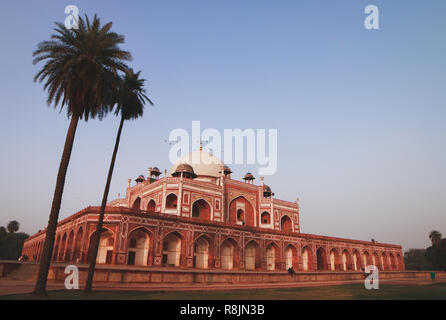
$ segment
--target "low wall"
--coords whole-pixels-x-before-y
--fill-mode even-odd
[[[15,260],[1,260],[0,263],[0,278],[3,278],[14,270],[18,268],[22,265],[22,263]]]
[[[195,283],[200,284],[263,283],[286,282],[330,281],[362,280],[364,277],[363,273],[357,272],[298,272],[292,276],[284,271],[271,271],[267,272],[245,271],[205,270],[154,268],[138,268],[107,266],[98,266],[95,272],[94,281],[99,282],[142,283],[177,283],[190,284]],[[380,279],[415,278],[426,279],[430,279],[430,271],[381,271],[379,274]],[[52,265],[49,272],[48,280],[57,282],[64,281],[67,276],[64,272],[66,264]],[[88,265],[79,265],[79,278],[80,282],[85,282],[88,272]],[[446,279],[446,272],[436,272],[436,279]]]

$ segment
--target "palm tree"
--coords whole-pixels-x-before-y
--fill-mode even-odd
[[[18,231],[19,229],[20,223],[15,220],[11,221],[10,221],[7,226],[7,229],[9,233],[14,233]]]
[[[429,237],[432,243],[432,246],[437,247],[440,242],[441,238],[442,240],[442,234],[438,231],[434,230],[429,233]]]
[[[90,265],[85,289],[84,293],[90,293],[92,290],[92,286],[98,250],[107,200],[116,158],[123,126],[125,120],[136,119],[142,116],[145,103],[148,101],[152,106],[153,103],[145,94],[144,84],[145,80],[139,78],[141,70],[135,74],[131,68],[124,78],[119,81],[118,88],[115,94],[116,107],[115,114],[117,115],[121,114],[121,118],[115,142],[114,150],[112,156],[104,192],[96,231],[92,242],[90,254]]]
[[[110,109],[110,95],[113,77],[119,71],[128,71],[125,61],[132,59],[130,53],[119,48],[119,44],[124,43],[124,37],[110,31],[112,26],[111,22],[101,26],[99,18],[95,15],[91,24],[87,16],[79,19],[78,29],[68,29],[61,23],[56,23],[55,34],[51,36],[51,40],[39,43],[38,48],[33,54],[35,64],[45,60],[45,64],[35,77],[34,81],[45,81],[44,88],[48,94],[48,105],[54,102],[54,108],[61,102],[61,110],[66,105],[67,115],[71,118],[59,167],[40,265],[34,293],[39,296],[45,294],[47,277],[51,259],[66,174],[74,141],[78,120],[98,117],[100,120]]]

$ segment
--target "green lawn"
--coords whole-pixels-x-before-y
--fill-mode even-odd
[[[284,299],[288,300],[297,299],[376,299],[439,299],[446,300],[446,283],[438,283],[429,285],[402,285],[380,284],[380,290],[366,290],[362,284],[353,284],[337,286],[294,288],[262,289],[250,290],[214,291],[184,291],[180,292],[176,291],[151,292],[129,291],[100,291],[86,296],[80,291],[69,290],[49,291],[48,299],[95,299],[118,300],[122,299],[163,300],[175,299],[182,300],[203,300],[244,300],[267,299]],[[0,299],[36,299],[30,294],[19,294],[21,295],[0,296]]]

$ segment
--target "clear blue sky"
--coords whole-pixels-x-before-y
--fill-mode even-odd
[[[446,234],[446,151],[446,78],[445,1],[352,0],[348,1],[198,1],[9,1],[1,5],[0,24],[2,47],[0,51],[0,86],[2,115],[0,119],[0,199],[2,204],[0,226],[13,219],[20,221],[22,230],[31,234],[46,226],[59,162],[68,123],[65,113],[47,107],[42,85],[31,81],[40,66],[32,66],[32,53],[40,41],[49,39],[56,21],[64,22],[64,6],[75,3],[83,14],[98,14],[104,22],[114,21],[114,30],[126,36],[125,48],[132,52],[134,59],[131,65],[148,79],[148,94],[157,105],[147,108],[143,119],[125,124],[111,191],[111,198],[124,193],[128,178],[147,173],[148,165],[169,169],[167,136],[173,128],[191,129],[191,120],[200,120],[203,128],[277,128],[279,141],[278,172],[265,179],[279,198],[290,200],[300,197],[302,232],[368,240],[372,237],[383,242],[402,244],[404,248],[428,246],[428,231],[436,229]],[[111,116],[102,121],[94,120],[79,125],[66,183],[60,218],[64,218],[89,205],[99,205],[119,119]],[[371,3],[380,8],[380,30],[370,31],[364,28],[364,8]],[[254,167],[235,167],[235,177],[239,178],[248,170],[256,171]]]

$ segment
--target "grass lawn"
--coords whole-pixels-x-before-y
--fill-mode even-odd
[[[261,289],[249,290],[213,291],[172,291],[154,292],[132,291],[98,291],[86,296],[79,290],[70,290],[50,291],[48,294],[48,299],[55,300],[59,299],[68,300],[85,299],[104,300],[123,300],[127,299],[150,300],[252,300],[260,299],[271,300],[287,299],[285,300],[301,299],[305,300],[322,299],[341,299],[346,300],[357,299],[361,300],[366,299],[437,299],[446,300],[446,283],[439,283],[428,285],[404,285],[380,284],[379,290],[366,290],[363,284],[352,284],[336,286],[293,288]],[[0,300],[21,299],[37,299],[30,294],[20,294],[18,295],[0,296]]]

